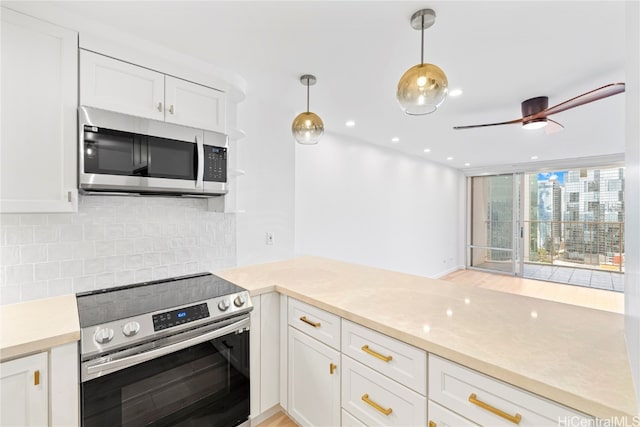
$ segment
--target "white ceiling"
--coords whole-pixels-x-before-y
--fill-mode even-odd
[[[624,81],[625,53],[625,6],[623,1],[448,1],[284,1],[225,1],[59,2],[67,11],[96,19],[119,29],[239,73],[247,80],[247,97],[259,91],[291,112],[291,119],[305,108],[305,89],[297,80],[302,73],[316,74],[319,83],[311,88],[311,109],[323,118],[327,132],[347,135],[465,170],[464,163],[471,162],[471,168],[531,162],[532,155],[543,161],[624,153],[624,95],[619,95],[553,116],[566,127],[563,132],[547,135],[544,130],[528,131],[517,125],[459,131],[452,130],[451,126],[511,120],[520,117],[520,101],[535,96],[548,95],[550,106],[611,82]],[[463,96],[448,99],[437,113],[416,117],[403,115],[395,99],[396,83],[405,70],[419,62],[421,34],[409,26],[409,18],[415,10],[428,7],[437,11],[436,25],[425,31],[425,60],[441,67],[448,76],[450,88],[463,88]],[[355,128],[344,127],[347,119],[356,120]],[[401,138],[398,144],[390,143],[393,136]]]

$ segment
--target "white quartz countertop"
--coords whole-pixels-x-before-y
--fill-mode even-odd
[[[0,362],[34,353],[48,350],[52,347],[80,340],[79,321],[75,295],[70,294],[62,296],[0,306]]]
[[[251,291],[253,295],[274,291],[288,295],[438,355],[595,417],[606,419],[622,416],[635,416],[639,413],[634,391],[624,335],[624,317],[619,314],[511,294],[315,257],[303,257],[290,260],[225,270],[216,274]]]

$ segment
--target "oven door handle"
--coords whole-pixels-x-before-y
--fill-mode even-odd
[[[224,336],[237,330],[250,327],[250,318],[246,317],[245,319],[223,327],[192,338],[148,351],[130,356],[86,367],[86,373],[93,378],[156,358],[187,348],[200,343]]]

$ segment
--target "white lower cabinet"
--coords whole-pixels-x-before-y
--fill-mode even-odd
[[[347,410],[342,409],[342,421],[341,426],[344,427],[366,427],[366,425],[346,411]]]
[[[0,425],[4,427],[15,426],[48,426],[48,353],[42,352],[34,355],[0,363]]]
[[[428,405],[428,427],[479,427],[479,426],[451,411],[429,400]]]
[[[371,426],[424,426],[426,422],[426,398],[404,386],[342,354],[342,407],[366,425]]]
[[[340,353],[336,350],[305,334],[290,326],[288,330],[288,411],[291,417],[302,426],[340,426]]]

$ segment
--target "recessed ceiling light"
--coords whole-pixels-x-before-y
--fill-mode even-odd
[[[534,156],[536,155],[532,156],[531,155],[531,160],[537,160],[538,158],[538,156]]]
[[[452,89],[449,93],[448,92],[449,96],[455,97],[460,96],[463,92],[463,90],[459,88],[455,88],[457,89]]]
[[[398,143],[400,139],[398,137],[394,137],[390,140],[394,143]]]
[[[432,152],[431,151],[431,149],[427,148],[426,147],[423,151],[426,153]]]
[[[351,120],[347,120],[345,124],[347,127],[351,127],[355,126],[355,121]]]
[[[446,160],[450,160],[448,161],[455,159],[451,156],[450,156],[446,158]]]
[[[464,164],[464,166],[468,166],[472,165],[468,162]]]

